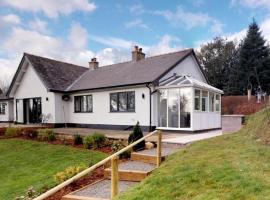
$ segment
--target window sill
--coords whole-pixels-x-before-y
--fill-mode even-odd
[[[93,111],[91,112],[73,112],[76,113],[93,113]]]
[[[111,111],[108,113],[137,113],[134,111]]]

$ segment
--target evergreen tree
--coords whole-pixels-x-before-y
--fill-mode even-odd
[[[203,68],[208,79],[213,86],[223,90],[225,90],[225,94],[228,90],[230,88],[226,86],[229,80],[229,73],[231,68],[233,68],[238,59],[237,54],[237,49],[235,44],[231,41],[227,41],[227,40],[220,37],[215,37],[214,40],[201,47],[200,52],[197,53],[198,58]]]
[[[238,74],[239,78],[239,82],[238,83],[240,88],[245,91],[250,87],[252,87],[254,92],[259,86],[265,91],[270,92],[270,69],[269,52],[269,48],[266,44],[266,40],[262,37],[261,32],[254,19],[253,22],[249,25],[249,29],[248,29],[246,38],[244,39],[240,49],[239,56],[239,65],[240,65]]]

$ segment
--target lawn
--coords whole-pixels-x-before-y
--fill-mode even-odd
[[[106,157],[104,153],[75,148],[66,146],[49,144],[40,142],[17,139],[1,139],[0,144],[0,199],[7,200],[13,200],[16,196],[24,194],[26,189],[30,186],[34,186],[37,191],[40,191],[44,188],[48,188],[56,185],[53,175],[64,170],[65,169],[70,166],[75,166],[83,164],[87,166],[95,163]]]
[[[171,200],[175,199],[184,200],[251,200],[270,200],[270,146],[265,144],[270,142],[270,127],[267,116],[266,111],[262,111],[250,117],[246,126],[240,131],[234,134],[226,135],[195,143],[189,146],[184,150],[170,156],[166,162],[149,177],[137,186],[119,196],[120,200],[140,200],[145,199],[149,200],[154,199]]]

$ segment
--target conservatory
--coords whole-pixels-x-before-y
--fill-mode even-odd
[[[195,131],[204,130],[217,129],[221,128],[221,95],[224,92],[216,88],[205,83],[188,76],[175,76],[170,78],[159,83],[159,86],[157,87],[158,93],[158,129],[171,130]]]

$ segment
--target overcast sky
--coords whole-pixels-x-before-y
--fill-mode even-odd
[[[97,57],[99,62],[103,65],[129,60],[132,46],[137,45],[141,46],[148,56],[165,53],[191,47],[195,48],[217,36],[223,36],[229,39],[240,39],[245,35],[247,27],[254,17],[260,26],[265,39],[270,40],[270,0],[191,0],[151,0],[134,0],[102,0],[98,1],[84,0],[0,0],[0,78],[11,79],[21,59],[24,52],[57,59],[85,66],[92,57]]]

